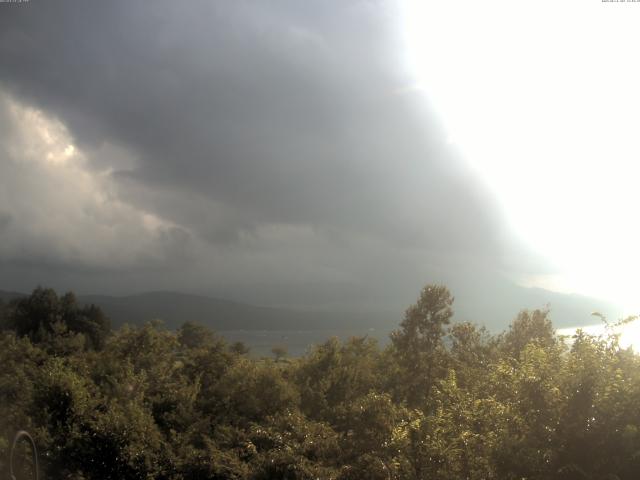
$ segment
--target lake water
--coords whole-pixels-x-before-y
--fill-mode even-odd
[[[366,329],[336,330],[338,329],[308,330],[245,330],[223,331],[218,332],[229,342],[243,341],[251,350],[251,355],[259,357],[272,355],[271,350],[274,346],[285,346],[290,356],[300,356],[307,352],[312,346],[323,343],[332,337],[336,337],[343,340],[353,337],[361,337],[366,335],[379,341],[381,345],[385,345],[388,340],[391,329],[370,328]]]
[[[624,348],[631,346],[636,352],[640,352],[640,320],[636,320],[629,323],[611,328],[611,333],[616,333],[620,335],[620,345]],[[579,327],[588,334],[593,335],[602,335],[606,333],[606,328],[604,324],[597,324],[578,327],[573,327],[558,329],[557,333],[561,335],[566,335],[573,336]]]
[[[287,350],[289,356],[297,357],[306,353],[312,346],[321,344],[333,337],[345,340],[351,337],[361,337],[365,335],[378,341],[382,347],[389,342],[389,335],[393,329],[375,328],[363,329],[347,329],[343,330],[335,329],[309,330],[244,330],[222,331],[218,332],[229,342],[243,341],[251,350],[251,355],[255,357],[272,356],[272,348],[276,346],[284,346]],[[633,345],[634,351],[640,351],[640,321],[635,321],[625,325],[615,327],[613,331],[620,334],[620,343],[625,348]],[[577,327],[569,327],[556,330],[559,335],[573,336],[578,328],[582,328],[587,333],[593,335],[601,335],[605,333],[605,326],[600,324]]]

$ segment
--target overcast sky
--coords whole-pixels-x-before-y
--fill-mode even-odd
[[[394,309],[412,302],[423,284],[443,281],[455,289],[553,273],[551,265],[517,242],[497,196],[462,156],[412,69],[403,10],[398,2],[353,0],[292,1],[31,1],[19,4],[0,4],[0,289],[25,291],[39,284],[86,293],[122,294],[161,289],[185,291],[263,304]]]

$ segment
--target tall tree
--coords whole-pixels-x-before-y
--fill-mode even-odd
[[[444,353],[443,337],[445,333],[445,326],[449,324],[453,314],[452,305],[454,300],[446,286],[429,285],[423,288],[416,304],[408,308],[399,329],[391,334],[391,338],[395,354],[400,368],[399,383],[396,387],[400,394],[407,402],[409,406],[416,407],[422,405],[429,396],[435,380],[442,374],[441,370]]]

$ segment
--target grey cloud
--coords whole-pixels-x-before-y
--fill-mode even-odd
[[[173,279],[192,286],[203,280],[221,290],[243,287],[243,273],[270,288],[304,284],[295,274],[300,268],[310,276],[309,285],[333,281],[326,298],[339,297],[334,285],[378,292],[390,283],[412,284],[454,252],[496,259],[501,255],[500,219],[477,180],[463,175],[459,160],[444,143],[441,129],[416,96],[397,93],[411,80],[398,56],[401,40],[394,3],[382,1],[182,2],[69,1],[49,2],[33,0],[21,8],[4,9],[0,18],[0,84],[12,95],[59,118],[86,154],[93,173],[113,169],[110,181],[117,200],[158,216],[174,226],[157,239],[157,255],[179,259],[201,255],[204,271]],[[369,265],[383,258],[412,270],[401,283],[385,278],[374,288]],[[262,237],[270,225],[293,242],[289,247],[273,247]],[[314,274],[329,257],[342,279]],[[269,253],[280,263],[264,262],[264,274],[251,269],[251,261]],[[287,237],[290,227],[310,229],[305,237]],[[227,282],[206,277],[205,269],[215,267],[217,275],[226,275]],[[363,249],[364,240],[377,246]],[[376,278],[385,272],[375,269]]]
[[[190,234],[181,227],[163,221],[143,210],[137,209],[121,201],[109,191],[113,189],[109,177],[97,175],[87,168],[84,154],[71,147],[67,130],[52,118],[14,102],[4,95],[0,95],[0,124],[4,125],[0,149],[0,266],[14,265],[30,268],[40,265],[43,269],[60,268],[83,271],[92,270],[152,269],[165,268],[189,261]]]
[[[62,116],[80,143],[109,141],[126,145],[139,157],[140,164],[128,174],[130,178],[154,188],[197,192],[214,202],[232,205],[247,222],[311,223],[402,234],[402,225],[393,225],[409,206],[415,211],[414,228],[406,234],[431,242],[429,232],[420,232],[421,212],[446,236],[453,238],[459,231],[448,232],[449,218],[430,205],[434,200],[460,218],[473,219],[487,214],[476,207],[479,194],[447,177],[449,159],[421,123],[415,98],[393,94],[407,80],[391,50],[398,42],[383,4],[364,2],[330,2],[305,9],[294,2],[284,4],[196,2],[185,8],[170,1],[150,4],[125,2],[36,3],[3,16],[1,61],[8,66],[3,80],[16,91]]]
[[[1,234],[9,228],[11,223],[13,219],[13,217],[10,213],[6,212],[0,211],[0,234]]]

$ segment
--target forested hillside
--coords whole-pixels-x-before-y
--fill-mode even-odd
[[[98,307],[80,305],[71,293],[59,298],[53,290],[37,289],[31,295],[0,306],[0,477],[7,477],[6,460],[14,432],[23,428],[32,433],[39,447],[45,479],[411,479],[631,479],[640,476],[640,359],[633,351],[620,348],[616,335],[593,337],[580,332],[569,342],[557,337],[547,311],[521,311],[506,332],[495,335],[474,324],[453,322],[453,298],[444,286],[426,286],[383,349],[371,338],[329,339],[299,358],[288,358],[275,348],[273,358],[253,359],[243,344],[230,344],[206,328],[189,321],[173,332],[156,323],[112,330],[106,317]]]

